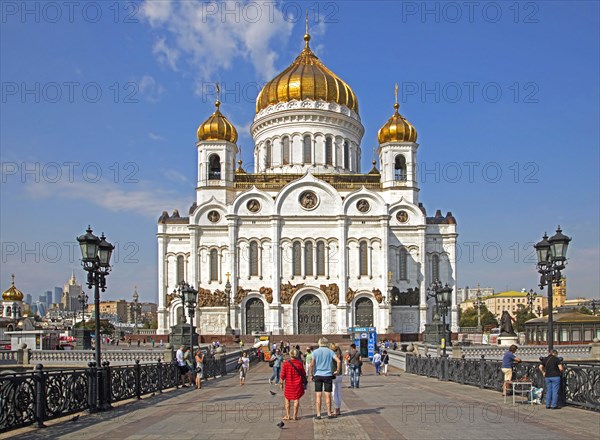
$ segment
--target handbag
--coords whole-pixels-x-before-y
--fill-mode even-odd
[[[305,374],[302,373],[290,360],[289,362],[295,370],[301,377],[304,388],[305,389],[307,388],[308,384],[308,380]]]
[[[270,360],[269,363],[269,367],[273,368],[274,366],[274,362],[275,362],[274,360]]]

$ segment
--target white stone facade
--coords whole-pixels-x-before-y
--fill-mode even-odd
[[[389,142],[379,147],[380,172],[373,170],[368,174],[360,174],[360,143],[364,130],[357,114],[342,105],[313,101],[293,102],[269,106],[257,115],[251,129],[255,142],[255,174],[236,170],[237,145],[225,141],[198,141],[198,183],[196,199],[187,217],[163,213],[158,223],[158,334],[168,334],[171,326],[188,318],[179,299],[171,295],[180,280],[184,280],[201,290],[195,323],[201,334],[224,334],[227,323],[227,304],[224,296],[227,273],[231,274],[230,325],[244,335],[260,328],[279,334],[315,333],[338,334],[355,325],[374,325],[380,333],[421,333],[431,318],[432,300],[427,301],[426,290],[435,277],[454,288],[457,284],[455,248],[457,234],[455,221],[451,214],[427,218],[418,199],[418,184],[413,166],[417,161],[418,144],[410,142]],[[453,331],[457,331],[457,301],[455,288],[448,320]],[[413,291],[412,303],[394,297],[394,293]],[[219,168],[211,168],[211,155],[218,155]],[[403,155],[403,170],[395,166],[398,155]],[[289,138],[289,154],[283,151],[283,138]]]

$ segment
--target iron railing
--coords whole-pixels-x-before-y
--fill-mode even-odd
[[[504,378],[501,368],[501,361],[487,359],[483,356],[479,359],[468,359],[464,356],[459,359],[444,357],[419,356],[406,356],[406,372],[418,375],[437,378],[463,384],[501,391]],[[565,370],[562,376],[561,391],[566,404],[582,407],[600,412],[600,363],[591,361],[589,362],[564,362]],[[535,387],[544,388],[544,379],[539,369],[539,362],[522,362],[514,366],[515,377],[521,380],[530,380]]]
[[[159,359],[157,363],[141,364],[138,359],[134,365],[124,365],[112,366],[105,360],[99,369],[94,362],[90,362],[87,368],[49,370],[38,364],[33,372],[11,373],[0,375],[0,433],[35,424],[39,427],[44,427],[45,421],[66,416],[86,410],[92,412],[110,409],[112,403],[129,399],[139,399],[144,395],[159,393],[166,389],[175,388],[180,384],[179,370],[176,362],[163,362]],[[206,358],[203,367],[204,379],[214,378],[225,375],[235,369],[239,353],[235,352]],[[256,360],[256,354],[250,351],[250,361]]]

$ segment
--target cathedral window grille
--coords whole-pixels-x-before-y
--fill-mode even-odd
[[[266,163],[266,167],[271,167],[272,165],[272,146],[271,141],[267,141],[266,144],[265,149]]]
[[[180,255],[181,256],[177,256],[176,265],[176,284],[182,283],[180,282],[183,281],[185,277],[184,272],[184,257]]]
[[[214,154],[210,156],[209,161],[209,180],[220,180],[221,178],[221,168],[220,157],[216,154]]]
[[[218,254],[218,250],[214,249],[210,251],[210,281],[218,281],[218,271],[219,273],[218,266],[219,261]]]
[[[437,280],[439,281],[440,280],[439,275],[439,255],[435,253],[432,257],[432,279],[433,281]]]
[[[319,241],[318,243],[317,241],[317,253],[316,251],[317,259],[317,276],[324,276],[325,274],[325,244],[323,241]]]
[[[407,181],[406,161],[405,157],[403,155],[399,155],[395,157],[394,177],[396,181]]]
[[[258,263],[259,265],[258,258],[258,244],[255,240],[250,243],[249,250],[249,258],[250,276],[258,276]]]
[[[366,241],[361,241],[359,247],[359,275],[363,276],[364,275],[368,275],[368,246]]]
[[[406,249],[402,248],[401,250],[400,248],[399,259],[399,277],[402,281],[408,279],[407,272],[407,253]]]
[[[304,252],[305,256],[304,260],[305,266],[305,275],[313,275],[313,246],[311,242],[306,242]]]
[[[326,139],[325,148],[325,161],[327,165],[331,165],[333,164],[332,155],[333,157],[332,150],[332,141],[331,137]]]
[[[301,274],[301,246],[300,242],[295,242],[294,241],[292,250],[293,272],[293,276],[300,276]]]
[[[350,156],[349,158],[350,153],[349,149],[349,145],[347,141],[345,141],[343,145],[344,164],[344,168],[347,169],[351,168],[350,167]]]
[[[286,165],[290,163],[290,138],[286,136],[283,139],[282,164]]]
[[[312,145],[311,138],[309,135],[305,135],[303,139],[303,161],[304,163],[308,163],[312,162]]]

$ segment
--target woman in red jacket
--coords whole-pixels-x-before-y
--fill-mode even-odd
[[[305,390],[303,381],[303,377],[306,378],[306,373],[302,361],[298,359],[299,353],[297,349],[292,349],[290,353],[291,359],[283,363],[280,376],[281,382],[280,387],[284,389],[285,407],[285,415],[281,420],[298,420],[299,400],[304,394]],[[293,417],[290,418],[290,401],[294,401]]]

